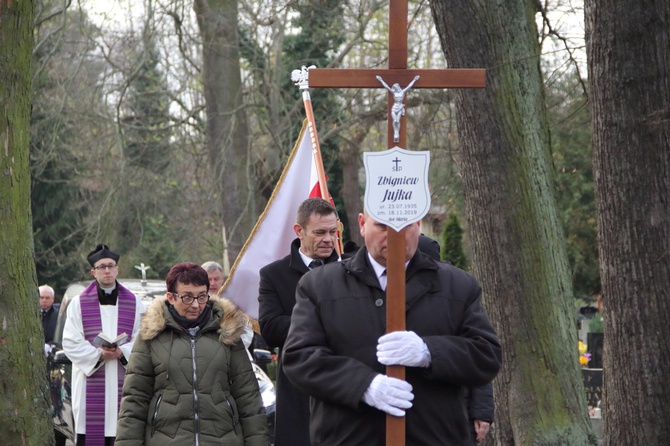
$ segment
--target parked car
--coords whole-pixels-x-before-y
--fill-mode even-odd
[[[52,404],[52,411],[55,437],[57,446],[65,446],[69,440],[73,444],[75,440],[74,418],[72,413],[71,390],[70,384],[72,363],[62,349],[62,337],[66,316],[67,307],[70,301],[80,294],[92,281],[78,281],[67,286],[60,306],[54,343],[47,355],[47,366]],[[263,369],[271,356],[269,351],[257,348],[253,344],[250,349],[252,360],[252,367],[257,378],[263,403],[265,408],[270,435],[273,442],[274,432],[275,404],[276,397],[274,384]],[[165,282],[160,280],[138,279],[121,279],[116,280],[141,299],[146,308],[156,297],[164,296],[167,291]]]

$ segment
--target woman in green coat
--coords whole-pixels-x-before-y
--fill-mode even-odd
[[[209,296],[209,279],[204,269],[193,263],[181,263],[173,266],[166,278],[168,292],[165,298],[154,300],[143,318],[139,339],[135,343],[127,368],[118,422],[116,446],[173,446],[195,445],[266,446],[270,445],[265,415],[257,382],[245,349],[240,339],[246,323],[246,316],[230,301]]]

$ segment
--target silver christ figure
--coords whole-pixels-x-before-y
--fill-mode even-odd
[[[381,83],[393,96],[394,102],[391,111],[394,135],[394,142],[399,142],[400,126],[401,117],[405,115],[404,97],[406,92],[409,90],[420,77],[417,75],[403,90],[397,82],[391,87],[383,80],[381,76],[377,75],[376,77]]]

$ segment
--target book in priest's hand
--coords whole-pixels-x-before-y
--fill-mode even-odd
[[[92,342],[96,345],[102,347],[110,348],[114,348],[126,342],[127,338],[127,333],[123,333],[119,335],[114,339],[112,339],[103,333],[101,331]]]

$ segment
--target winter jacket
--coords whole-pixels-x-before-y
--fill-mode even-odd
[[[385,367],[377,361],[376,348],[379,338],[386,332],[386,297],[368,260],[367,249],[361,248],[352,259],[314,269],[303,276],[298,285],[291,326],[284,349],[284,370],[290,380],[312,397],[310,432],[313,445],[369,446],[385,444],[385,413],[362,402],[363,395],[376,375],[385,373]],[[406,367],[406,379],[413,387],[413,407],[406,412],[406,442],[408,446],[431,445],[462,446],[472,444],[463,397],[464,388],[484,385],[494,378],[501,365],[501,346],[480,303],[481,289],[474,278],[454,266],[436,261],[417,250],[406,271],[406,328],[422,337],[431,354],[430,368]]]
[[[140,337],[136,342],[128,364],[120,409],[116,441],[116,446],[180,446],[193,445],[266,446],[270,444],[267,434],[267,424],[256,378],[240,338],[245,325],[245,315],[229,300],[212,297],[208,304],[212,310],[210,320],[193,336],[177,324],[169,311],[169,304],[165,298],[155,300],[150,306],[142,322]]]

